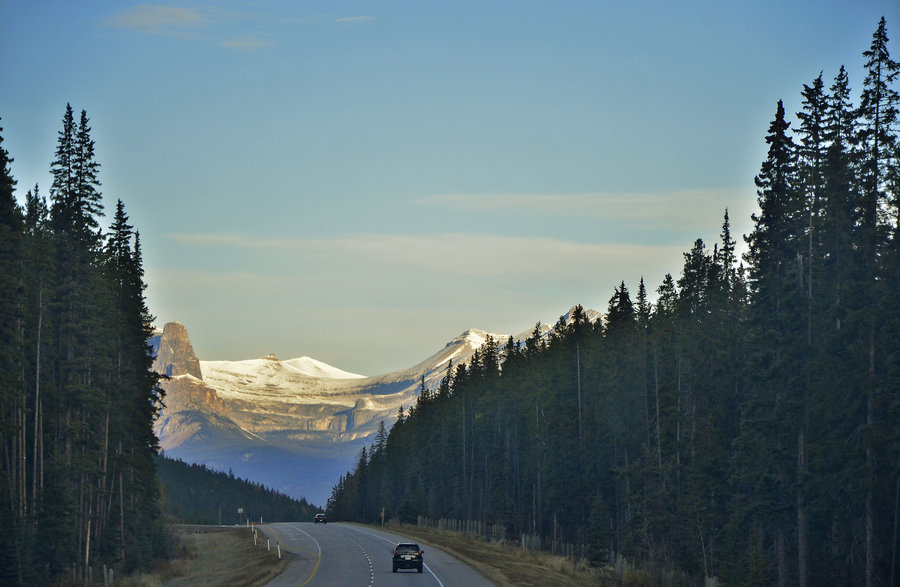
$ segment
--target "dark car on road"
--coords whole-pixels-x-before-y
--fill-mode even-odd
[[[423,552],[416,543],[400,543],[396,545],[393,554],[393,558],[392,569],[395,574],[399,568],[408,569],[415,569],[422,574],[424,565],[423,560]]]
[[[316,524],[321,522],[327,524],[327,517],[324,513],[320,513],[315,515],[315,522]]]

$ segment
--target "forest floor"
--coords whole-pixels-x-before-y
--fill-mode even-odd
[[[254,546],[251,530],[243,527],[172,525],[173,558],[160,565],[153,573],[127,577],[120,584],[128,587],[187,586],[262,586],[280,573],[292,555],[286,552],[280,561],[275,549],[267,551],[264,540],[259,541],[259,546]]]

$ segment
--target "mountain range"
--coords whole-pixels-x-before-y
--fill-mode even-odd
[[[382,420],[388,429],[396,419],[399,408],[414,405],[421,383],[434,390],[447,372],[449,360],[455,365],[467,362],[490,335],[502,346],[511,335],[468,329],[425,360],[407,369],[376,376],[353,374],[308,357],[283,360],[273,355],[242,361],[200,361],[195,354],[186,328],[180,322],[170,322],[149,341],[156,355],[153,369],[164,375],[165,406],[154,428],[165,456],[223,471],[260,483],[288,495],[324,505],[339,477],[353,467],[362,447],[371,444]],[[593,321],[601,318],[599,312],[588,310],[587,315]],[[513,337],[520,341],[534,334],[532,330]],[[538,324],[542,336],[551,330],[546,324]],[[571,312],[561,318],[568,320]]]

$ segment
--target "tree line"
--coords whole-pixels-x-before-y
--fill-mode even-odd
[[[84,577],[88,568],[106,565],[124,572],[146,568],[167,549],[158,503],[159,493],[154,457],[159,447],[151,426],[163,402],[158,375],[151,371],[153,357],[147,343],[152,319],[146,305],[140,239],[119,199],[108,229],[101,228],[104,209],[101,198],[98,161],[86,111],[77,120],[71,106],[67,104],[51,168],[52,182],[47,199],[36,184],[26,195],[23,207],[15,198],[12,159],[0,142],[0,371],[0,584],[47,584]]]
[[[507,536],[529,533],[587,545],[592,562],[601,566],[621,555],[650,572],[660,583],[691,584],[713,575],[728,585],[896,585],[900,580],[900,146],[898,139],[898,63],[889,57],[886,23],[882,18],[864,55],[866,75],[855,106],[846,69],[841,67],[827,90],[821,73],[802,88],[796,127],[792,131],[781,100],[765,137],[769,150],[755,179],[759,206],[742,260],[738,258],[726,210],[719,241],[711,249],[699,238],[685,255],[680,277],[665,275],[651,304],[642,278],[634,298],[624,282],[614,289],[604,321],[590,323],[580,305],[543,337],[538,327],[524,343],[489,339],[467,364],[448,364],[446,375],[435,390],[422,385],[415,405],[401,412],[389,432],[382,428],[373,444],[334,488],[327,510],[336,519],[371,522],[385,515],[415,522],[416,516],[478,520],[507,526]]]
[[[190,464],[162,456],[157,456],[157,470],[161,485],[164,512],[170,517],[183,523],[196,524],[230,524],[262,521],[267,522],[290,521],[312,521],[318,509],[304,499],[298,500],[254,482],[235,477],[231,472],[214,471],[201,464]]]

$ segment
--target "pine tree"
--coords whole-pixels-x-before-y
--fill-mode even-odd
[[[798,250],[798,263],[803,263],[801,279],[804,284],[806,302],[803,314],[806,327],[805,340],[809,356],[813,354],[813,339],[818,329],[814,327],[821,309],[816,302],[823,256],[821,224],[825,213],[827,162],[826,122],[827,112],[827,101],[824,92],[824,84],[821,72],[811,85],[804,85],[803,95],[803,110],[797,114],[801,124],[797,131],[800,137],[798,152],[798,180],[803,189],[806,214],[808,218],[805,250]],[[809,462],[808,453],[810,417],[809,404],[815,391],[814,375],[815,363],[809,359],[803,363],[803,395],[797,434],[797,513],[798,583],[803,586],[808,585],[810,580],[809,509]]]
[[[885,18],[881,18],[869,50],[864,51],[866,74],[857,115],[860,122],[858,137],[862,157],[861,174],[863,193],[860,203],[860,223],[867,229],[863,254],[868,258],[874,257],[877,234],[873,229],[879,222],[878,213],[885,204],[888,175],[887,170],[897,166],[897,138],[895,128],[898,122],[898,109],[900,97],[892,85],[900,73],[900,64],[889,57]]]
[[[798,320],[804,299],[801,259],[805,219],[802,196],[797,187],[796,147],[787,133],[790,124],[785,119],[783,104],[780,100],[766,140],[770,148],[756,181],[760,213],[753,215],[754,229],[747,239],[749,250],[745,257],[750,265],[750,284],[754,302],[751,323],[752,367],[755,373],[749,397],[745,403],[743,434],[748,437],[740,440],[741,476],[742,492],[755,496],[755,502],[747,505],[751,523],[763,527],[763,540],[769,540],[775,553],[777,578],[780,583],[788,580],[788,530],[792,525],[787,517],[791,507],[789,498],[792,469],[790,464],[796,437],[791,431],[798,417],[802,385],[797,379],[803,371],[802,358],[794,355],[799,339],[805,331],[805,324]],[[757,451],[767,447],[765,460]]]
[[[618,287],[614,288],[614,294],[610,299],[608,305],[606,333],[609,335],[620,331],[633,332],[636,325],[636,318],[633,303],[631,302],[630,295],[623,281]]]
[[[3,139],[0,135],[0,293],[0,339],[3,345],[0,349],[0,448],[2,452],[0,459],[0,553],[0,581],[22,582],[22,570],[20,560],[22,553],[22,528],[28,508],[27,495],[26,438],[25,421],[26,415],[24,369],[24,268],[22,263],[23,249],[22,240],[24,217],[15,199],[14,190],[16,184],[11,168],[12,159],[2,145]]]
[[[372,449],[372,455],[373,459],[380,457],[384,451],[387,439],[387,433],[383,419],[379,423],[378,429],[376,435],[376,439]]]
[[[674,312],[678,297],[677,287],[671,274],[666,274],[661,285],[656,289],[658,297],[653,310],[652,316],[658,320],[672,316]]]
[[[651,307],[644,282],[643,275],[640,279],[636,300],[637,301],[636,312],[637,320],[638,324],[641,328],[646,329],[650,317]]]
[[[103,208],[99,191],[100,183],[98,178],[99,164],[94,158],[95,144],[90,135],[91,129],[88,125],[89,121],[85,110],[82,109],[75,138],[75,157],[73,163],[75,201],[72,208],[76,213],[82,230],[95,234],[99,228],[98,217],[103,216]]]
[[[886,497],[877,495],[876,487],[880,486],[879,480],[896,478],[896,466],[893,474],[883,476],[878,463],[886,458],[896,464],[897,460],[878,452],[888,440],[877,432],[884,427],[879,415],[886,413],[892,395],[885,387],[885,379],[881,366],[890,343],[884,336],[882,325],[894,316],[896,308],[879,313],[880,301],[897,297],[884,290],[884,285],[894,281],[889,277],[886,282],[880,259],[884,258],[884,244],[888,242],[889,221],[881,216],[897,202],[888,197],[889,181],[898,163],[898,140],[895,128],[898,122],[898,108],[900,97],[892,85],[900,73],[900,64],[890,58],[885,20],[882,16],[869,49],[864,52],[866,74],[858,108],[861,195],[859,199],[856,218],[858,255],[861,272],[854,315],[860,327],[854,355],[860,366],[858,382],[866,395],[866,412],[864,426],[870,437],[865,447],[866,472],[868,479],[865,501],[865,574],[867,586],[878,583],[878,536],[883,534],[877,527],[879,517],[878,502]],[[897,270],[892,266],[889,270],[892,278]]]

